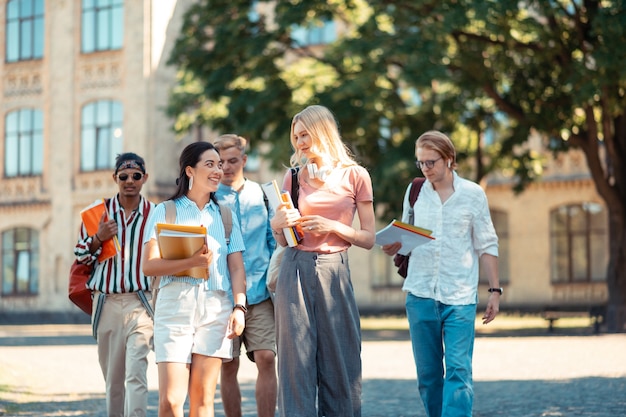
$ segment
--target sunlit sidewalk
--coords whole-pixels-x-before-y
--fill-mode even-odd
[[[477,337],[474,356],[475,399],[474,416],[621,416],[626,408],[626,334],[598,335],[525,335],[511,338],[511,332],[503,332],[504,336]],[[104,417],[104,385],[98,364],[96,348],[88,325],[44,325],[40,326],[0,326],[0,415],[9,416],[85,416]],[[409,337],[403,329],[373,332],[366,328],[362,351],[363,367],[363,417],[392,417],[425,416],[418,396],[415,371]],[[256,371],[253,364],[244,358],[241,362],[240,380],[244,397],[244,412],[246,417],[255,416],[254,385]],[[156,365],[151,361],[149,371],[150,393],[150,416],[155,417],[158,398]],[[224,417],[219,396],[216,405],[216,416]]]

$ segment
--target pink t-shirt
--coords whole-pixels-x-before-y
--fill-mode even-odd
[[[326,218],[338,221],[352,227],[357,202],[366,201],[373,201],[373,189],[370,175],[366,169],[358,165],[341,168],[336,168],[322,187],[318,188],[310,185],[301,177],[299,183],[299,193],[298,206],[301,215],[319,215]],[[313,234],[304,229],[304,237],[296,248],[305,251],[325,253],[334,253],[348,249],[351,244],[333,233],[325,234]],[[283,182],[283,189],[291,191],[291,171],[286,172]],[[306,169],[301,169],[299,175],[307,175]]]

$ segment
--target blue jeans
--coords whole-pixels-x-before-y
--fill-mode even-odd
[[[418,388],[428,417],[471,417],[473,402],[472,361],[474,338],[474,328],[476,313],[476,305],[447,305],[431,299],[417,297],[408,293],[406,300],[406,308],[418,378]]]

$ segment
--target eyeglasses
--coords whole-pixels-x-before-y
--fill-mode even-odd
[[[436,162],[442,159],[442,157],[439,158],[435,160],[417,161],[416,160],[416,164],[417,168],[422,169],[424,168],[424,166],[430,169],[433,168]]]
[[[138,181],[142,179],[144,175],[143,173],[135,172],[131,176],[134,181]],[[121,181],[127,181],[129,177],[129,174],[125,173],[121,173],[116,177]]]

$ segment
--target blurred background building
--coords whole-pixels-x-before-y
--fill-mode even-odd
[[[165,64],[180,29],[183,14],[194,0],[2,0],[0,10],[0,76],[3,84],[0,99],[0,168],[2,173],[0,189],[0,243],[1,263],[0,317],[16,314],[82,314],[67,298],[68,275],[80,222],[79,211],[96,199],[114,195],[118,189],[111,176],[116,155],[122,152],[134,152],[145,157],[150,177],[142,193],[157,203],[173,192],[180,150],[199,135],[177,138],[171,128],[173,122],[164,115],[169,90],[175,82],[176,69]],[[508,180],[492,176],[484,182],[500,242],[500,274],[505,293],[500,306],[504,309],[538,310],[548,306],[567,306],[581,308],[604,303],[607,296],[605,278],[607,251],[606,211],[587,172],[583,155],[571,152],[556,159],[548,157],[542,181],[531,185],[523,194],[515,195]],[[353,247],[350,255],[353,280],[359,306],[365,312],[399,312],[403,310],[402,279],[397,275],[389,258],[378,248],[367,251]],[[323,44],[326,38],[336,36],[332,22],[319,29],[301,29],[297,36],[307,42]],[[254,160],[247,176],[261,182],[282,178],[282,173],[270,172],[263,160]],[[486,282],[480,288],[481,301],[487,299]],[[203,133],[202,138],[211,140],[211,134]]]

